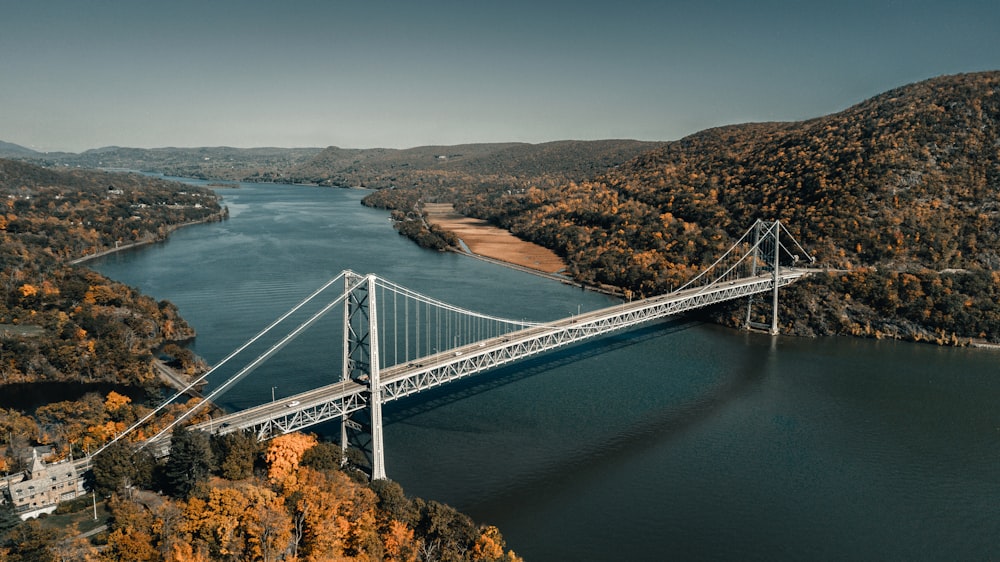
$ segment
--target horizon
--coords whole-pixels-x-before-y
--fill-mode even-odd
[[[0,140],[41,152],[81,152],[114,146],[132,148],[407,148],[517,142],[530,143],[624,139],[659,142],[676,140],[709,128],[753,122],[800,121],[836,113],[886,91],[940,76],[1000,69],[1000,5],[988,1],[962,0],[943,5],[925,0],[839,3],[770,1],[750,6],[730,0],[712,3],[631,1],[611,7],[596,3],[522,2],[474,6],[443,0],[417,4],[394,1],[343,4],[304,0],[281,6],[262,1],[197,3],[187,0],[157,6],[113,0],[96,4],[52,0],[9,6],[6,30],[0,39],[0,65]]]

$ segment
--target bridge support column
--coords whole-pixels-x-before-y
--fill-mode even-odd
[[[750,277],[758,275],[758,265],[760,258],[760,240],[763,223],[758,219],[754,226],[754,242],[752,250],[752,255],[750,261]],[[756,295],[752,295],[748,297],[745,324],[745,329],[749,330],[753,327],[752,322],[752,311],[754,302],[756,299]]]
[[[758,219],[754,227],[754,241],[750,262],[750,276],[757,276],[760,271],[766,272],[770,267],[772,279],[771,320],[770,325],[754,322],[752,312],[756,296],[750,296],[748,300],[745,322],[745,328],[752,329],[766,330],[773,335],[778,335],[779,331],[778,316],[778,291],[780,279],[780,258],[781,246],[779,236],[781,228],[780,222],[776,220],[770,223]]]
[[[369,274],[368,281],[369,305],[368,317],[369,321],[369,336],[370,340],[369,351],[369,386],[371,393],[369,408],[371,416],[372,450],[372,480],[383,480],[387,478],[385,469],[383,441],[382,403],[380,379],[379,342],[377,319],[377,309],[375,285],[375,277]]]
[[[349,379],[368,386],[370,394],[368,407],[370,440],[368,444],[373,480],[386,478],[384,462],[381,384],[380,383],[379,334],[377,320],[376,283],[374,274],[364,278],[354,275],[346,280],[347,297],[345,306],[344,329],[345,343],[342,381]],[[348,428],[358,428],[362,426],[345,418],[341,422],[342,448],[346,454],[348,439]]]
[[[770,331],[771,335],[778,335],[779,331],[778,326],[778,293],[779,283],[780,251],[780,243],[779,239],[780,229],[780,222],[775,220],[772,227],[773,233],[773,261],[772,265],[773,279],[772,318]]]

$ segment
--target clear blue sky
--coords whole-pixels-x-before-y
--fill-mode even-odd
[[[284,146],[401,147],[478,142],[621,138],[670,141],[709,127],[750,121],[799,120],[836,112],[888,89],[943,74],[1000,69],[1000,0],[743,1],[547,1],[217,0],[120,1],[82,0],[0,0],[0,139],[42,150],[80,151],[101,146]]]

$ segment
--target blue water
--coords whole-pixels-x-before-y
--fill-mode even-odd
[[[806,339],[749,334],[683,320],[672,320],[555,352],[386,406],[386,471],[411,494],[448,503],[502,530],[509,547],[528,560],[650,560],[677,559],[804,560],[984,560],[1000,558],[1000,353],[844,338]],[[306,295],[345,268],[375,273],[420,292],[460,306],[507,317],[546,320],[609,305],[611,298],[462,256],[423,250],[393,232],[386,213],[361,206],[362,191],[253,184],[222,191],[231,220],[181,229],[165,243],[90,262],[96,270],[174,303],[198,332],[194,351],[214,363]],[[340,342],[320,325],[223,396],[222,405],[237,408],[283,396],[338,378]]]

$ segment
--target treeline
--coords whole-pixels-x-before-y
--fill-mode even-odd
[[[211,437],[206,433],[178,429],[172,434],[171,453],[167,461],[158,464],[149,454],[120,444],[108,449],[94,460],[94,487],[107,497],[111,517],[107,531],[91,542],[75,537],[72,530],[61,535],[35,522],[20,525],[7,532],[3,545],[8,560],[97,560],[143,562],[326,560],[449,561],[519,561],[495,527],[478,525],[449,506],[436,502],[408,498],[398,484],[385,480],[368,483],[366,477],[344,458],[339,447],[304,434],[287,434],[261,445],[252,435],[240,433]]]

